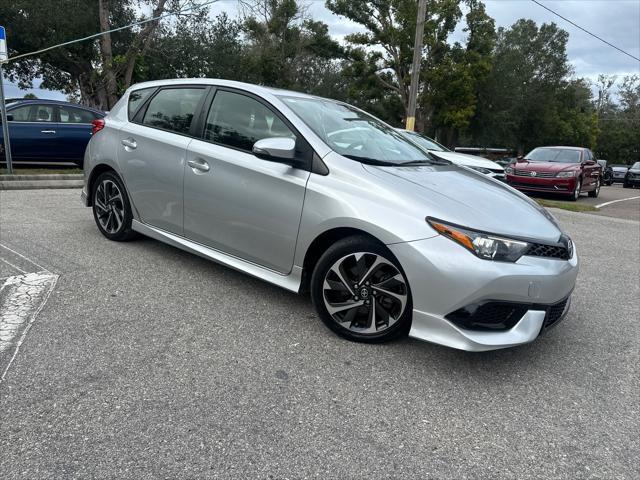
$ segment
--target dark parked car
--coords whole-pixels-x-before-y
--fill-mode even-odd
[[[613,175],[613,183],[624,183],[624,181],[626,174],[629,169],[629,165],[616,164],[612,165]]]
[[[602,183],[607,186],[610,186],[613,182],[613,170],[611,166],[609,166],[607,161],[602,159],[598,159],[597,162],[602,168]]]
[[[92,135],[92,122],[105,116],[105,112],[66,102],[39,99],[37,100],[23,100],[7,104],[7,116],[11,143],[12,159],[17,162],[73,162],[82,167],[85,148]],[[4,148],[4,139],[0,128],[0,141]],[[2,158],[2,164],[6,159]]]
[[[623,188],[631,188],[636,186],[640,186],[640,162],[635,162],[628,170],[625,176],[623,184]]]
[[[592,152],[588,148],[576,147],[555,146],[553,147],[540,147],[534,149],[516,163],[506,169],[508,183],[515,188],[527,192],[543,192],[566,195],[573,201],[578,200],[580,193],[587,192],[590,197],[598,197],[602,178],[602,167],[596,162]]]

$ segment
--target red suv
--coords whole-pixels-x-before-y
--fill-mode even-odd
[[[600,189],[602,176],[602,168],[595,160],[593,153],[588,148],[555,146],[556,147],[542,147],[536,148],[505,169],[507,183],[517,189],[526,192],[545,192],[566,195],[573,201],[577,200],[581,192],[588,192],[590,197],[597,197]]]

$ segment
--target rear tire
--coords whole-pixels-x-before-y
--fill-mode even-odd
[[[101,174],[95,181],[92,186],[92,204],[94,219],[99,230],[104,236],[110,240],[117,241],[127,241],[136,237],[138,235],[131,228],[133,217],[129,200],[126,191],[122,182],[116,173],[109,171]]]
[[[388,341],[407,334],[411,325],[412,309],[411,292],[405,275],[399,263],[385,246],[365,236],[352,236],[338,241],[323,254],[315,266],[311,280],[311,293],[313,304],[321,319],[329,329],[348,340],[367,343],[378,343]]]
[[[623,181],[623,188],[631,188],[631,185],[625,181],[624,183]]]

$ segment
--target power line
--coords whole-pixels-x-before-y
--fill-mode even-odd
[[[578,25],[572,21],[544,5],[536,0],[530,0],[534,3],[547,10],[553,14],[561,18],[572,25],[595,38],[615,49],[639,62],[640,62],[640,58],[636,57],[635,56],[616,46],[593,33]]]
[[[4,63],[49,51],[53,49],[92,39],[108,33],[115,32],[161,19],[166,17],[188,12],[200,8],[204,7],[217,2],[219,0],[211,0],[202,4],[176,11],[163,14],[158,16],[132,23],[131,24],[105,31],[81,38],[65,42],[35,51],[10,57]]]

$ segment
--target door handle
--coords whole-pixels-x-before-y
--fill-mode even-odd
[[[136,139],[131,138],[121,139],[121,144],[127,148],[131,149],[135,149],[137,148],[137,144],[135,140]]]
[[[203,159],[199,158],[191,160],[188,160],[187,163],[193,170],[196,170],[203,173],[207,172],[211,169],[210,168],[209,164]]]
[[[54,130],[41,130],[41,133],[50,134],[54,134],[57,132]]]

